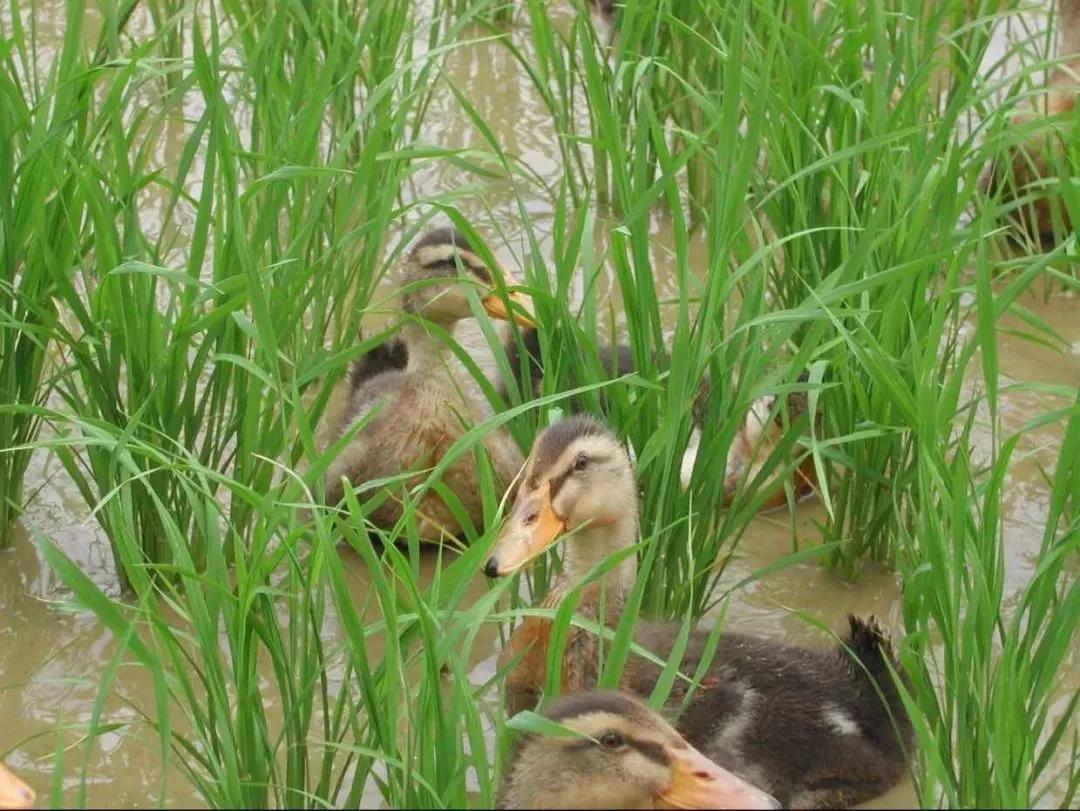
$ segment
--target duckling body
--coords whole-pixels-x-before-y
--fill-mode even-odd
[[[773,454],[786,433],[807,410],[806,393],[798,392],[788,395],[786,404],[788,423],[784,423],[782,413],[776,409],[776,396],[763,396],[754,401],[745,415],[729,447],[725,465],[723,491],[723,503],[728,506],[733,503],[740,484],[754,480]],[[705,403],[709,393],[709,381],[703,378],[694,407],[694,428],[684,454],[680,471],[680,484],[685,491],[689,486],[705,424]],[[807,497],[817,489],[818,483],[812,457],[807,455],[794,470],[791,480],[793,493],[796,500]],[[781,487],[776,487],[762,504],[760,509],[767,510],[782,506],[786,501],[786,491]],[[762,486],[769,489],[774,484],[777,473]],[[797,380],[805,383],[809,377],[804,372]]]
[[[662,717],[639,700],[623,693],[596,691],[565,696],[555,702],[544,715],[573,734],[558,737],[529,734],[519,741],[499,794],[497,808],[651,808],[655,807],[768,809],[779,807],[773,798],[712,762],[692,747]]]
[[[0,809],[31,809],[36,801],[36,795],[27,785],[4,766],[0,764]]]
[[[885,661],[891,661],[888,642],[874,621],[849,616],[850,632],[843,641],[858,661],[840,647],[829,650],[813,650],[736,633],[723,633],[702,684],[678,725],[679,731],[709,758],[772,794],[785,808],[845,808],[878,795],[896,785],[906,772],[906,749],[911,747],[911,733]],[[643,657],[631,657],[619,687],[642,696],[651,693],[661,670]],[[638,643],[666,659],[678,628],[661,624],[643,627],[635,636]],[[694,673],[703,655],[708,634],[694,631],[680,669],[685,673]],[[669,702],[680,702],[686,692],[686,682],[678,682]],[[891,709],[903,731],[899,738],[889,713]],[[887,705],[878,697],[878,688],[885,694]],[[868,679],[859,662],[874,679]]]
[[[736,633],[722,633],[712,662],[676,727],[693,746],[788,806],[808,808],[846,806],[877,796],[895,784],[905,772],[912,731],[888,668],[902,672],[876,622],[851,617],[846,649],[810,650]],[[541,605],[555,607],[597,563],[636,542],[637,492],[629,456],[612,434],[593,419],[580,415],[550,427],[536,440],[507,528],[500,536],[486,570],[489,575],[506,575],[521,568],[567,533],[562,573]],[[543,618],[531,618],[514,632],[498,666],[509,669],[505,697],[511,713],[534,704],[545,684],[549,631]],[[618,621],[636,575],[636,561],[632,556],[583,589],[577,612],[612,626]],[[577,626],[571,628],[562,662],[561,682],[568,691],[596,685],[599,639]],[[670,656],[680,626],[661,622],[638,623],[634,639],[663,660]],[[638,695],[650,695],[661,670],[644,658],[632,654],[623,671],[619,688]],[[705,631],[694,630],[679,670],[695,673],[709,637]],[[669,707],[679,707],[686,694],[680,687],[669,699]],[[602,594],[605,616],[599,617]]]
[[[351,371],[349,399],[335,435],[341,436],[359,421],[368,420],[327,471],[325,487],[327,502],[336,505],[343,495],[342,478],[355,485],[435,466],[468,428],[484,419],[478,404],[468,395],[469,388],[453,376],[449,363],[451,352],[438,338],[428,333],[427,321],[450,332],[457,321],[472,314],[462,285],[472,280],[489,290],[483,304],[491,315],[506,318],[508,313],[491,291],[493,284],[491,272],[468,246],[462,234],[450,229],[437,229],[419,240],[407,259],[403,274],[403,283],[435,283],[404,292],[404,310],[423,319],[407,323],[401,329],[402,344],[388,343],[358,360]],[[482,505],[473,453],[465,453],[448,466],[441,480],[457,497],[475,527],[482,523]],[[418,502],[421,538],[436,540],[460,534],[461,528],[449,505],[432,489]],[[489,433],[483,440],[500,486],[507,487],[521,466],[521,454],[507,434],[498,430]],[[402,514],[401,501],[392,494],[369,515],[380,526],[391,526]],[[428,474],[419,472],[405,481],[406,488],[421,483]]]

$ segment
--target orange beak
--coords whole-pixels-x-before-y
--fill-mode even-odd
[[[518,306],[522,312],[516,308],[512,314],[508,310],[503,299],[493,293],[483,298],[481,302],[486,313],[491,317],[503,320],[512,320],[524,327],[536,327],[535,321],[531,318],[528,298],[519,293],[513,292],[508,294],[509,301]]]
[[[0,809],[31,809],[36,801],[36,795],[29,787],[4,767],[0,764]]]
[[[777,809],[781,807],[774,798],[730,772],[718,766],[694,748],[688,746],[680,749],[669,748],[668,752],[674,762],[674,773],[671,781],[657,798],[657,807],[666,808],[701,809]]]
[[[521,569],[559,539],[566,529],[565,521],[558,517],[552,506],[547,485],[540,488],[541,492],[520,497],[516,502],[508,524],[500,534],[485,568],[485,573],[491,577],[507,576]]]

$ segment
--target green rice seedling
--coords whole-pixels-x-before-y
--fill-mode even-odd
[[[0,182],[6,192],[0,202],[0,252],[4,268],[0,284],[0,403],[30,405],[44,403],[50,388],[47,357],[57,310],[54,298],[86,251],[82,221],[90,208],[86,193],[69,171],[80,162],[93,106],[93,82],[79,44],[82,39],[82,4],[70,3],[73,19],[70,42],[57,55],[45,77],[35,69],[33,33],[21,27],[26,8],[16,1],[0,21],[0,36],[5,44],[0,54]],[[13,411],[0,418],[0,549],[8,544],[11,526],[24,507],[23,480],[40,424],[33,411]]]
[[[761,209],[773,234],[793,234],[772,274],[777,302],[790,310],[827,302],[827,323],[810,319],[792,336],[797,347],[823,366],[824,387],[817,400],[827,445],[818,444],[829,515],[825,539],[839,542],[831,563],[852,577],[864,555],[888,562],[893,559],[902,511],[896,504],[915,496],[914,403],[906,393],[912,391],[925,336],[938,321],[952,326],[940,343],[938,381],[949,375],[961,313],[951,280],[970,259],[981,235],[955,227],[974,196],[984,154],[961,125],[984,105],[987,92],[975,71],[986,48],[992,21],[988,4],[977,7],[963,26],[945,27],[955,10],[946,4],[929,11],[914,4],[869,3],[858,17],[852,7],[828,6],[817,16],[761,8],[754,25],[761,47],[791,57],[775,61],[762,129],[768,185],[759,192]],[[940,111],[932,87],[938,67],[937,44],[943,40],[965,59],[949,64],[947,91]],[[902,14],[908,25],[887,26],[892,14]],[[803,41],[807,47],[783,49],[782,44]],[[873,67],[868,78],[864,66],[868,53]]]
[[[917,735],[914,775],[921,805],[954,807],[1073,806],[1080,781],[1075,723],[1078,697],[1069,680],[1071,651],[1080,617],[1080,588],[1070,563],[1080,549],[1080,527],[1076,519],[1077,476],[1074,461],[1080,448],[1080,405],[1074,403],[1059,412],[1033,418],[1023,430],[1055,418],[1067,423],[1053,481],[1043,542],[1033,574],[1010,607],[1005,585],[1007,538],[1000,523],[1008,468],[1022,433],[1006,438],[985,474],[973,469],[970,457],[971,420],[962,427],[954,453],[944,454],[937,443],[927,441],[918,460],[920,486],[926,508],[914,519],[911,535],[904,539],[901,566],[905,577],[904,614],[909,636],[905,663],[914,679],[909,705]]]
[[[130,601],[112,601],[46,538],[39,539],[43,554],[71,590],[76,605],[95,612],[120,642],[110,674],[131,661],[148,670],[154,681],[154,706],[138,707],[140,717],[156,731],[164,764],[175,763],[211,807],[326,807],[370,801],[373,793],[393,807],[461,807],[476,796],[481,804],[492,804],[498,760],[489,742],[481,685],[470,684],[467,671],[480,635],[502,592],[498,589],[474,604],[466,602],[485,560],[486,546],[478,543],[458,555],[441,555],[431,584],[422,583],[417,550],[398,551],[391,537],[369,535],[357,497],[345,497],[352,520],[334,527],[322,511],[299,521],[301,481],[288,477],[267,494],[205,467],[190,454],[165,455],[156,447],[89,424],[52,444],[98,441],[122,458],[132,452],[171,467],[185,483],[186,506],[199,530],[209,539],[202,562],[192,554],[186,532],[163,497],[156,500],[171,563],[139,563],[145,551],[134,533],[119,534],[118,558],[131,563]],[[221,504],[219,489],[250,505],[257,519],[240,527],[231,521],[234,508]],[[88,747],[106,727],[100,707],[88,723]],[[353,576],[358,561],[366,566],[366,586],[358,593]],[[131,500],[118,498],[119,508],[133,524]],[[102,697],[112,688],[109,674],[102,683]],[[85,783],[74,798],[82,803]]]
[[[89,422],[104,421],[166,452],[189,451],[203,464],[265,492],[279,474],[275,465],[317,456],[312,427],[346,365],[366,347],[345,349],[384,269],[384,238],[398,212],[398,191],[411,170],[410,154],[402,149],[414,130],[413,111],[427,96],[442,51],[433,33],[427,53],[417,54],[408,2],[352,6],[286,4],[260,10],[229,3],[203,17],[187,6],[164,18],[160,32],[121,54],[117,29],[105,32],[105,55],[118,60],[84,81],[110,82],[90,113],[93,134],[72,162],[76,186],[89,202],[76,278],[63,281],[56,294],[71,317],[55,329],[66,364],[57,385],[68,408]],[[66,445],[57,449],[65,466],[96,513],[115,547],[120,533],[107,496],[121,488],[132,501],[131,526],[152,562],[169,553],[155,498],[164,498],[177,520],[185,520],[183,484],[166,466],[123,475],[110,453],[91,443],[75,454]],[[153,142],[192,95],[202,100],[174,170],[163,172],[154,162]],[[186,25],[192,56],[163,69],[177,78],[131,121],[130,104],[160,85],[160,70],[148,70],[164,36]],[[144,222],[138,210],[149,190],[162,195],[167,218],[188,211],[192,224],[180,251],[164,223]],[[293,422],[298,395],[322,383],[309,417]],[[257,519],[248,503],[236,501],[231,519],[238,527]],[[189,524],[196,560],[207,541]],[[119,8],[109,8],[106,24],[122,19]],[[75,33],[67,49],[78,57],[81,45]]]

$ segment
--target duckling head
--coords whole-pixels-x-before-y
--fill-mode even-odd
[[[403,310],[446,327],[471,316],[467,291],[470,285],[476,285],[485,311],[489,316],[504,320],[512,319],[524,326],[535,326],[526,314],[528,310],[526,299],[516,292],[507,294],[505,300],[499,293],[499,288],[505,286],[509,275],[500,267],[491,267],[484,262],[459,230],[452,228],[438,228],[428,232],[416,242],[403,266],[401,279]],[[512,315],[507,307],[506,300],[519,305]]]
[[[500,807],[509,808],[742,808],[765,809],[780,807],[772,797],[710,761],[685,741],[660,715],[627,694],[598,691],[568,695],[556,701],[545,715],[574,734],[559,737],[529,734],[519,742],[515,757],[501,791]]]
[[[523,479],[508,520],[485,567],[487,576],[506,576],[522,568],[563,537],[569,535],[564,568],[582,574],[609,555],[634,543],[637,530],[638,500],[633,467],[626,448],[606,426],[588,415],[577,415],[553,424],[538,436],[524,471]]]

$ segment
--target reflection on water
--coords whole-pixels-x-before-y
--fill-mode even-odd
[[[115,652],[111,636],[91,615],[63,612],[54,601],[64,596],[24,532],[9,551],[0,552],[0,689],[0,753],[12,749],[6,761],[44,795],[51,780],[50,766],[57,747],[75,745],[91,718],[102,678]],[[890,627],[900,628],[898,575],[871,565],[856,584],[847,583],[811,563],[784,569],[734,594],[727,619],[743,630],[793,642],[821,640],[794,611],[799,610],[836,629],[848,611],[878,614]],[[139,667],[121,666],[103,716],[116,727],[100,737],[87,762],[89,805],[118,807],[150,804],[163,793],[173,805],[195,805],[199,799],[175,766],[167,770],[163,790],[159,747],[153,732],[135,710],[153,707],[152,686]],[[465,88],[505,150],[547,181],[559,173],[558,146],[550,117],[513,57],[495,41],[456,50],[447,67],[447,80]],[[1050,425],[1024,436],[1009,476],[1006,501],[1007,587],[1014,593],[1030,576],[1047,511],[1048,491],[1042,474],[1053,466],[1062,430]],[[32,464],[27,490],[42,489],[24,518],[24,525],[51,536],[100,586],[116,592],[108,545],[57,462],[40,456]],[[1034,380],[1072,387],[1080,386],[1080,325],[1076,299],[1059,295],[1046,300],[1032,295],[1022,303],[1061,334],[1065,342],[1059,353],[1004,333],[998,342],[1003,383]],[[550,250],[551,202],[537,186],[518,179],[485,183],[482,193],[461,198],[456,204],[488,234],[501,233],[499,253],[512,268],[526,252],[519,200],[542,239],[541,249]],[[782,512],[757,518],[746,534],[727,572],[732,584],[792,550],[788,516]],[[445,87],[433,100],[423,139],[452,149],[483,145],[483,139]],[[1013,432],[1034,415],[1063,406],[1060,398],[1021,389],[1001,396],[1003,430]],[[669,257],[670,223],[660,215],[653,221],[653,265],[661,298],[675,295],[677,278]],[[160,191],[146,190],[140,216],[174,231],[180,250],[192,224],[190,211],[165,212]],[[430,163],[417,174],[418,195],[460,188],[467,183],[449,163]],[[181,121],[169,121],[161,128],[156,158],[162,166],[175,164],[191,129]],[[39,3],[39,42],[61,41],[63,2]],[[800,505],[796,528],[800,543],[814,542],[822,508],[814,503]],[[65,796],[75,797],[85,749],[71,748]],[[912,788],[906,784],[870,805],[880,807],[916,804]],[[479,685],[494,673],[493,640],[476,647],[492,652],[477,663],[471,679]],[[360,602],[367,586],[359,560],[346,556],[354,565],[353,584]],[[1066,668],[1066,693],[1080,688],[1080,667]],[[990,441],[985,424],[975,443],[977,452],[989,456]],[[690,252],[704,274],[704,244],[694,240]],[[151,31],[149,16],[137,10],[133,31]],[[423,564],[426,580],[432,576],[434,557],[428,555]],[[38,57],[42,70],[54,56],[44,47]],[[521,30],[513,33],[519,45],[529,50],[528,38]],[[477,578],[474,596],[484,592],[483,579]],[[613,289],[610,277],[600,295]]]

